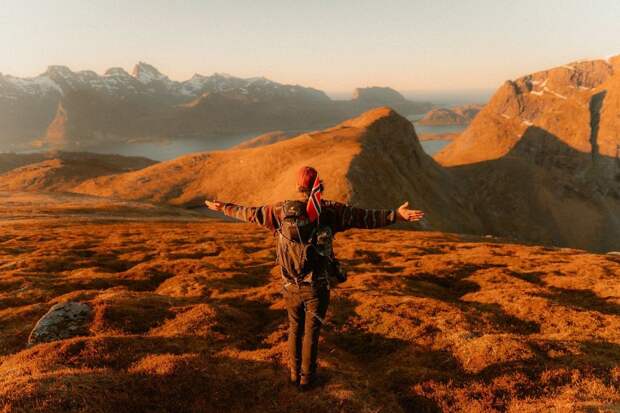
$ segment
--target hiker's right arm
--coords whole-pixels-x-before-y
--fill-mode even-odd
[[[278,222],[277,218],[274,212],[274,208],[272,205],[268,205],[257,207],[250,207],[239,205],[232,203],[224,203],[216,201],[208,201],[207,206],[212,209],[221,211],[227,216],[243,221],[257,224],[270,230],[275,230]],[[213,208],[210,204],[215,206]]]
[[[385,209],[367,209],[359,208],[344,204],[330,201],[329,205],[335,213],[334,231],[338,232],[353,228],[362,228],[369,229],[383,227],[394,223],[397,219],[397,211]]]
[[[336,218],[334,228],[335,231],[343,231],[352,228],[361,228],[370,229],[383,227],[394,223],[398,221],[404,221],[413,222],[418,221],[424,217],[424,212],[417,210],[412,210],[408,208],[408,202],[406,202],[397,209],[364,209],[334,202],[330,202],[330,206],[336,212]]]

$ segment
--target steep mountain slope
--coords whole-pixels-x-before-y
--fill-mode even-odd
[[[273,131],[255,137],[241,143],[233,147],[232,149],[245,149],[268,145],[281,141],[286,140],[292,137],[291,135],[283,131]]]
[[[316,166],[326,184],[326,198],[349,202],[362,206],[392,208],[408,198],[414,206],[428,210],[430,224],[447,230],[463,232],[473,231],[480,225],[472,214],[464,211],[460,193],[443,170],[422,150],[412,124],[389,108],[379,108],[324,131],[315,132],[266,146],[249,149],[193,154],[134,172],[89,180],[74,188],[76,192],[138,200],[146,200],[176,204],[196,204],[207,198],[216,198],[228,201],[259,204],[273,202],[295,196],[295,180],[297,168],[307,164]]]
[[[504,84],[466,130],[434,157],[444,166],[453,166],[451,174],[463,180],[463,186],[473,189],[469,202],[481,218],[486,232],[506,235],[528,234],[529,238],[559,245],[570,245],[598,250],[620,249],[620,137],[619,105],[620,85],[620,57],[608,60],[584,61],[526,76]]]
[[[467,201],[482,223],[479,233],[490,233],[554,245],[578,247],[598,251],[620,250],[620,187],[617,180],[606,178],[594,170],[589,170],[582,176],[580,171],[576,176],[568,165],[584,165],[590,162],[590,156],[573,150],[560,142],[552,135],[545,135],[544,131],[532,129],[509,154],[499,159],[454,167],[449,170],[451,175],[461,180],[463,187],[469,188]],[[545,158],[544,151],[553,148],[564,154],[559,165],[539,160]]]

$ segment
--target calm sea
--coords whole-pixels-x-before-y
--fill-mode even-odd
[[[457,125],[437,126],[421,125],[416,122],[424,116],[422,115],[411,115],[406,118],[414,123],[415,128],[418,135],[434,134],[461,133],[467,126],[465,125]],[[422,141],[421,144],[426,153],[432,156],[451,142],[447,140],[432,140],[430,141]]]

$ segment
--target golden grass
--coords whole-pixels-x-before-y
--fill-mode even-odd
[[[353,231],[337,236],[336,248],[351,279],[333,292],[327,327],[322,336],[320,359],[322,381],[318,389],[301,394],[286,384],[285,358],[286,318],[277,271],[273,269],[273,241],[268,233],[249,225],[215,221],[117,220],[58,218],[3,221],[0,234],[0,411],[4,412],[283,411],[407,412],[412,411],[612,411],[620,406],[620,260],[617,256],[592,254],[577,250],[507,244],[494,239],[466,238],[447,234],[391,230]],[[95,308],[89,336],[26,347],[27,336],[39,317],[54,303],[70,299],[90,302]]]

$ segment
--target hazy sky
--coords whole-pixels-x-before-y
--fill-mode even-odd
[[[173,79],[184,80],[196,73],[224,72],[243,77],[262,75],[277,81],[311,86],[332,92],[349,91],[358,86],[387,85],[402,90],[494,89],[504,80],[578,59],[603,57],[620,53],[620,0],[520,0],[516,1],[488,0],[321,1],[231,0],[220,1],[198,0],[0,0],[0,72],[22,76],[35,76],[51,64],[64,64],[75,70],[91,69],[101,73],[113,65],[129,69],[139,60],[150,62]]]

